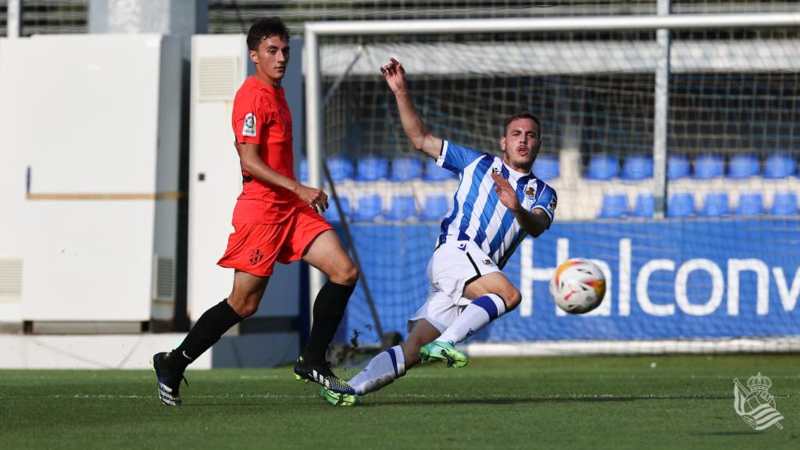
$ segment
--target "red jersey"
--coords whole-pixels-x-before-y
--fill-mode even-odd
[[[233,107],[232,124],[237,143],[259,144],[261,160],[271,169],[287,177],[295,179],[293,170],[292,127],[291,113],[286,101],[283,88],[273,86],[260,80],[254,76],[249,76],[236,93]],[[294,193],[280,187],[266,184],[254,178],[242,168],[243,188],[234,211],[233,223],[260,223],[265,224],[282,222],[293,213],[296,207],[304,204]]]

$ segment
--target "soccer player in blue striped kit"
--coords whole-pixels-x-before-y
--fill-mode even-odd
[[[359,396],[379,389],[405,374],[407,370],[420,362],[441,360],[451,367],[464,367],[469,358],[454,346],[494,320],[517,307],[521,298],[520,292],[500,270],[526,234],[536,237],[548,229],[554,217],[557,199],[554,189],[536,177],[530,170],[541,146],[540,121],[531,113],[520,113],[507,119],[499,142],[502,157],[464,147],[430,134],[415,109],[407,86],[404,69],[398,60],[393,58],[380,69],[395,97],[404,131],[416,149],[435,159],[438,165],[459,175],[460,183],[454,197],[453,207],[442,222],[440,235],[427,269],[431,289],[427,300],[409,321],[410,332],[406,341],[375,356],[366,367],[348,382]],[[322,387],[321,394],[329,403],[348,407],[356,402],[356,396],[335,393]]]

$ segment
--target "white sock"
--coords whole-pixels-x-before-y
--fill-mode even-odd
[[[403,351],[401,346],[397,345],[376,355],[367,365],[364,369],[347,382],[354,389],[358,395],[363,395],[377,390],[392,382],[405,374],[405,364]]]
[[[492,321],[506,312],[505,305],[501,297],[495,294],[487,294],[476,299],[469,304],[455,320],[442,334],[437,340],[442,341],[447,341],[454,344],[460,342],[476,332]]]

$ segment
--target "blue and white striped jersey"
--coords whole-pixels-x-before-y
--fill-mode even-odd
[[[507,258],[524,236],[524,231],[516,220],[512,212],[500,202],[490,175],[494,169],[499,171],[515,189],[520,202],[525,209],[532,211],[537,208],[542,209],[549,217],[552,224],[557,203],[556,191],[544,182],[535,178],[533,173],[522,174],[509,168],[500,157],[470,149],[445,140],[441,154],[437,161],[437,165],[458,174],[461,180],[455,194],[452,208],[442,222],[439,243],[452,239],[474,241],[499,267],[503,266]]]

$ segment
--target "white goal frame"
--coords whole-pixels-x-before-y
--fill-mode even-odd
[[[800,13],[710,14],[689,14],[671,15],[660,6],[658,15],[503,19],[414,20],[307,22],[304,29],[304,54],[306,144],[309,185],[320,188],[324,184],[322,166],[324,134],[322,78],[321,74],[319,37],[339,35],[402,35],[451,33],[610,31],[656,30],[660,52],[656,67],[654,131],[653,154],[656,209],[656,217],[663,217],[666,187],[666,171],[669,63],[671,42],[669,36],[671,30],[765,27],[800,27]],[[612,346],[607,342],[550,342],[541,344],[533,342],[501,344],[471,344],[465,348],[473,354],[502,356],[527,354],[624,353],[640,352],[655,353],[668,351],[683,352],[708,351],[713,347],[718,351],[793,351],[800,350],[800,339],[781,338],[779,345],[752,345],[750,341],[710,340],[684,345],[685,341],[648,341],[646,346],[642,346],[643,342],[621,341]],[[313,299],[323,284],[323,274],[311,267],[309,278],[310,311],[313,311]]]

